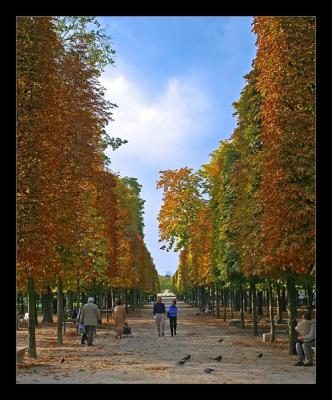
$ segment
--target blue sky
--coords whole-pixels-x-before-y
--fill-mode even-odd
[[[209,160],[209,154],[218,147],[219,141],[230,137],[236,123],[233,114],[232,103],[238,100],[245,83],[243,76],[250,71],[252,61],[255,56],[255,36],[251,31],[252,17],[217,17],[99,17],[100,22],[105,26],[112,37],[113,47],[116,51],[115,66],[107,67],[101,78],[101,83],[106,89],[106,98],[118,105],[113,111],[114,122],[109,123],[107,130],[111,136],[120,137],[130,141],[114,152],[110,149],[105,150],[111,161],[110,169],[124,176],[136,176],[142,187],[141,197],[145,200],[145,241],[159,273],[163,275],[167,272],[175,273],[178,263],[178,253],[160,251],[157,216],[162,202],[162,191],[155,189],[160,170],[180,168],[186,166],[196,170]]]

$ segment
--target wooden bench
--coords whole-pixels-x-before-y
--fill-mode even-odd
[[[231,319],[229,322],[229,326],[233,326],[238,328],[242,328],[242,320],[240,319]]]
[[[275,329],[275,335],[279,335],[288,336],[289,333],[288,328],[284,328],[286,329]]]
[[[22,347],[18,348],[17,349],[16,353],[17,351],[16,357],[17,363],[19,363],[23,362],[26,352],[28,348],[26,345],[26,347]]]

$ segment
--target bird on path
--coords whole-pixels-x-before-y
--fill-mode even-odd
[[[213,360],[218,361],[218,362],[222,360],[222,356],[220,355],[215,358],[213,358]]]
[[[182,360],[184,360],[188,361],[191,357],[190,353],[188,356],[182,358]]]
[[[262,358],[263,354],[261,353],[260,352],[257,356],[258,358]]]
[[[204,372],[209,374],[210,373],[215,370],[211,368],[206,368],[205,367]]]
[[[221,339],[217,341],[220,343],[225,339],[221,338]]]
[[[62,364],[65,360],[66,359],[62,358],[61,362]]]
[[[180,365],[184,365],[186,362],[186,360],[182,360],[177,363]]]

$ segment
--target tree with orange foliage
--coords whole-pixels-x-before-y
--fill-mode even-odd
[[[175,245],[175,251],[184,249],[188,252],[186,257],[187,263],[186,267],[191,287],[201,291],[201,303],[205,301],[204,298],[205,287],[212,283],[210,254],[211,250],[211,226],[210,211],[207,205],[207,201],[202,197],[202,178],[199,173],[193,173],[191,169],[187,168],[181,168],[172,172],[171,170],[161,171],[161,176],[157,184],[157,188],[164,188],[163,204],[158,215],[160,234],[160,241],[164,241],[168,242],[168,251]]]
[[[287,285],[289,297],[289,306],[290,320],[294,321],[296,314],[295,289],[295,274],[309,274],[315,263],[315,17],[255,17],[253,30],[257,35],[257,53],[255,61],[257,72],[257,88],[262,98],[260,116],[262,123],[261,137],[263,146],[261,164],[261,185],[258,196],[263,208],[262,220],[263,254],[262,261],[267,271],[281,270],[288,273]],[[292,323],[290,353],[295,336],[294,323]]]
[[[56,57],[61,47],[52,28],[51,18],[19,17],[17,21],[17,273],[19,286],[26,281],[29,303],[29,357],[36,357],[35,326],[34,281],[47,273],[47,265],[50,261],[56,264],[60,262],[55,246],[57,241],[57,207],[53,192],[49,190],[49,184],[52,180],[54,165],[56,161],[52,147],[49,134],[58,128],[53,119],[48,117],[54,112],[53,108],[56,88],[58,84],[57,65]]]
[[[96,79],[99,73],[93,66],[84,63],[84,59],[81,55],[86,49],[83,43],[77,51],[65,52],[63,47],[56,34],[52,17],[19,17],[17,27],[17,206],[17,271],[19,284],[28,278],[29,299],[33,297],[34,279],[41,279],[46,275],[58,281],[60,293],[62,290],[63,280],[69,278],[71,269],[69,261],[78,245],[83,220],[90,205],[86,203],[86,196],[91,187],[85,183],[87,179],[91,179],[94,173],[103,167],[102,151],[104,143],[103,128],[109,117],[109,104],[103,100],[103,92],[98,87]],[[29,323],[29,354],[35,358],[36,354],[34,339],[34,308],[29,301],[31,319]],[[58,342],[62,344],[61,329],[61,317],[62,307],[59,303],[58,328]]]

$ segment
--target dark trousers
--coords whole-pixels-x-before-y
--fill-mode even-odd
[[[90,345],[92,344],[93,340],[93,335],[95,330],[95,326],[85,326],[84,329],[85,331],[82,336],[81,343],[84,344],[87,340],[87,344]]]
[[[170,322],[170,327],[172,337],[173,335],[173,331],[176,336],[177,319],[177,317],[171,317],[169,318]]]

